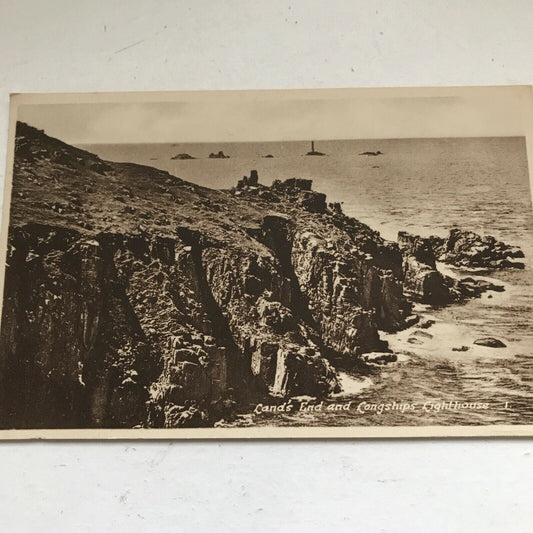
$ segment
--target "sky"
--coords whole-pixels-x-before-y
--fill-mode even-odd
[[[533,105],[531,87],[488,87],[484,88],[318,90],[314,91],[250,91],[179,93],[135,93],[28,95],[15,95],[11,103],[17,119],[42,129],[48,134],[72,144],[123,143],[264,141],[438,137],[521,136],[531,124]]]

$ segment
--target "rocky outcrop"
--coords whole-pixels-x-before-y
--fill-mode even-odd
[[[226,155],[225,155],[223,151],[221,150],[217,153],[210,153],[209,156],[210,159],[223,159],[231,157]]]
[[[468,277],[458,279],[443,275],[436,267],[435,249],[440,249],[442,243],[438,244],[437,238],[424,238],[404,232],[398,232],[398,243],[403,255],[404,291],[412,300],[435,305],[446,305],[450,303],[477,297],[487,291],[494,291],[499,292],[503,291],[504,287],[485,280]]]
[[[291,198],[300,206],[309,211],[319,213],[323,213],[327,210],[326,199],[326,195],[311,190],[312,184],[312,180],[291,178],[284,181],[275,180],[272,185],[271,190],[278,192],[287,197]]]
[[[501,340],[491,337],[484,337],[486,338],[481,338],[474,341],[474,344],[493,348],[501,348],[506,347],[505,342],[504,344]]]
[[[341,390],[335,365],[355,368],[363,363],[380,365],[395,361],[378,331],[393,332],[415,324],[419,318],[412,314],[411,300],[443,304],[503,288],[475,278],[452,279],[437,272],[436,258],[462,262],[468,255],[470,264],[481,264],[488,258],[519,257],[520,252],[484,238],[482,251],[476,237],[458,235],[443,241],[401,234],[398,243],[387,242],[367,226],[343,214],[339,203],[327,204],[325,195],[312,190],[312,180],[294,178],[264,186],[254,169],[230,191],[215,191],[191,184],[160,170],[132,164],[106,162],[24,125],[18,125],[10,229],[0,340],[0,427],[176,427],[213,425],[219,418],[231,419],[237,406],[268,397],[307,395],[318,398]],[[429,324],[421,323],[408,342],[424,342]]]
[[[180,153],[170,158],[173,160],[191,160],[196,158],[187,153]]]
[[[237,189],[241,189],[245,187],[257,187],[258,185],[258,175],[257,170],[252,170],[249,177],[248,176],[244,176],[241,180],[238,181],[237,185]]]
[[[436,269],[435,256],[433,251],[427,240],[415,235],[405,232],[398,233],[398,244],[403,256],[404,288],[405,293],[413,300],[437,305],[447,305],[452,299],[449,286],[451,283]]]
[[[250,233],[271,248],[297,289],[295,293],[301,313],[307,316],[307,322],[319,328],[324,344],[341,354],[356,354],[365,351],[382,349],[384,345],[379,339],[377,329],[394,331],[404,327],[412,309],[402,292],[402,256],[396,244],[385,241],[368,227],[343,215],[336,208],[328,210],[324,202],[318,210],[309,207],[305,202],[309,193],[322,197],[319,193],[313,193],[311,180],[290,179],[283,182],[275,180],[270,189],[260,185],[242,189],[238,198],[264,200],[263,192],[276,195],[275,206],[288,205],[302,213],[300,206],[310,215],[299,223],[290,216],[268,216],[264,218],[261,227]]]
[[[483,237],[473,232],[455,228],[450,230],[447,239],[433,236],[425,239],[418,238],[425,242],[425,246],[433,251],[434,255],[439,261],[459,267],[490,269],[515,268],[524,269],[524,263],[515,259],[524,259],[524,252],[517,247],[513,247],[490,236]]]

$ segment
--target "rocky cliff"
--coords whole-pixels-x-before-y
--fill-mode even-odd
[[[242,180],[233,191],[216,191],[194,185],[162,171],[133,164],[105,162],[94,155],[63,143],[26,124],[18,123],[0,344],[0,427],[169,427],[210,425],[220,418],[230,418],[235,405],[258,397],[303,394],[323,396],[340,389],[334,363],[353,364],[363,352],[387,349],[377,330],[401,330],[411,318],[411,306],[403,294],[402,255],[397,244],[384,241],[377,232],[342,214],[338,204],[328,206],[324,195],[312,191],[310,180],[276,181],[270,188],[259,184],[257,172]]]
[[[479,296],[486,291],[503,292],[504,287],[483,279],[475,279],[471,277],[455,278],[445,275],[438,271],[436,264],[438,259],[459,267],[470,267],[483,265],[487,268],[497,268],[514,267],[514,264],[503,264],[500,259],[496,264],[490,251],[479,254],[478,242],[482,239],[476,234],[455,229],[450,231],[450,236],[447,240],[436,237],[425,238],[402,231],[398,235],[398,243],[403,256],[404,286],[404,292],[411,300],[441,306]],[[447,253],[442,250],[454,249],[452,242],[457,242],[458,235],[465,235],[469,243],[463,242],[460,254]],[[514,257],[524,257],[521,250],[513,249]],[[501,242],[499,248],[502,252],[512,249]],[[489,242],[497,242],[494,238],[488,237]],[[467,257],[475,258],[468,262]],[[454,260],[459,256],[461,260]],[[479,257],[486,258],[481,261]]]

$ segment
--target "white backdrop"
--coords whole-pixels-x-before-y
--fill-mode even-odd
[[[533,464],[531,439],[488,440],[255,442],[0,443],[0,528],[4,531],[347,531],[532,531],[531,505]],[[9,92],[215,89],[532,84],[533,10],[530,0],[307,1],[148,1],[0,0],[0,170],[4,176]]]

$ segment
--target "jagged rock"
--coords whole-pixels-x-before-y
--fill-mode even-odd
[[[214,159],[220,159],[229,158],[230,156],[225,155],[223,151],[221,150],[217,153],[211,153],[209,154],[209,158]]]
[[[242,189],[245,187],[257,187],[258,185],[258,174],[256,170],[251,170],[251,172],[250,177],[246,176],[245,176],[240,180],[238,181],[237,185],[237,189]]]
[[[421,318],[417,315],[411,315],[405,318],[405,327],[407,328],[412,326],[418,323],[420,319]],[[421,323],[421,326],[419,327],[424,327]]]
[[[267,189],[265,190],[261,190],[258,194],[258,196],[264,200],[269,202],[272,203],[276,203],[280,202],[280,197],[272,191]]]
[[[446,245],[444,240],[437,237],[424,238],[401,231],[398,235],[398,243],[403,255],[404,289],[409,296],[418,301],[435,305],[445,305],[451,302],[477,297],[487,291],[503,291],[504,287],[484,280],[471,278],[455,279],[441,274],[436,268],[435,253],[442,253],[442,247]]]
[[[258,174],[257,170],[251,170],[250,176],[248,179],[248,185],[251,186],[257,186],[258,184]]]
[[[303,191],[311,191],[312,187],[312,180],[306,179],[295,178],[291,178],[282,182],[279,180],[275,180],[272,185],[273,190],[290,191],[295,189]]]
[[[334,202],[328,204],[329,209],[334,212],[340,214],[342,214],[342,207],[340,202]]]
[[[205,427],[209,426],[209,418],[207,414],[198,408],[194,406],[187,408],[177,405],[173,405],[165,408],[165,421],[164,428],[173,428],[186,427],[190,428],[199,427]]]
[[[441,273],[436,270],[435,257],[434,253],[426,239],[404,232],[399,232],[398,237],[398,244],[403,256],[404,290],[410,297],[417,301],[438,305],[444,305],[450,302],[451,298],[449,288],[445,278]]]
[[[322,397],[333,392],[340,392],[340,387],[336,373],[328,361],[318,355],[309,357],[295,346],[289,345],[283,349],[278,350],[275,377],[272,392],[283,396],[305,394],[318,397]]]
[[[502,292],[505,290],[504,286],[495,284],[488,281],[479,279],[475,280],[469,277],[460,280],[456,280],[454,288],[458,293],[460,298],[471,297],[477,297],[487,291]]]
[[[484,337],[486,338],[481,338],[474,341],[474,344],[493,348],[499,348],[506,347],[505,343],[498,339],[490,337]]]
[[[443,261],[458,266],[493,268],[524,268],[524,263],[511,261],[508,258],[520,258],[524,257],[523,252],[517,248],[514,248],[503,243],[490,236],[483,237],[471,231],[464,231],[456,228],[451,230],[448,237],[441,247],[441,256]]]
[[[428,248],[432,249],[435,255],[440,261],[460,267],[495,269],[510,268],[524,268],[524,263],[510,260],[524,257],[523,251],[516,247],[510,246],[490,236],[483,237],[473,232],[455,228],[449,231],[448,238],[432,237],[425,239],[420,238]]]
[[[412,336],[417,338],[424,339],[429,339],[433,338],[433,335],[428,332],[423,330],[417,329],[412,332]]]

